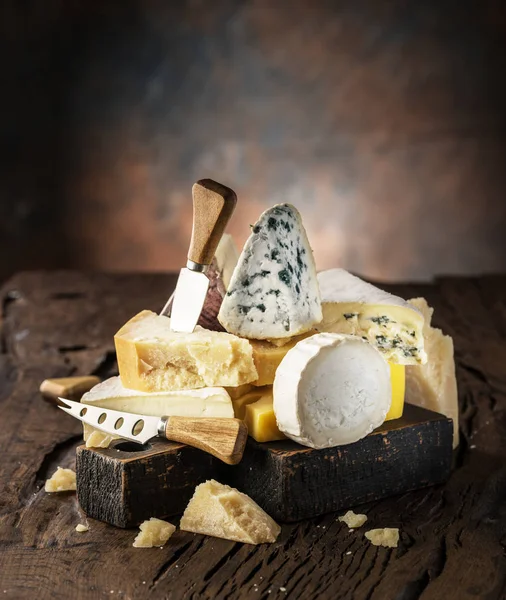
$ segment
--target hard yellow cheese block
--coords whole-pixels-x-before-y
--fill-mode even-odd
[[[254,388],[246,393],[237,398],[233,398],[232,402],[234,413],[234,417],[240,419],[244,420],[245,418],[246,409],[247,405],[257,402],[261,397],[270,392],[272,396],[272,386],[263,386]]]
[[[252,384],[258,386],[273,385],[276,370],[286,354],[291,349],[301,340],[313,334],[315,332],[310,332],[292,338],[281,345],[275,340],[268,341],[262,340],[249,340],[253,350],[253,360],[258,373],[258,378]]]
[[[128,321],[114,336],[121,381],[124,387],[129,389],[147,392],[185,390],[206,387],[236,387],[254,381],[259,377],[253,361],[252,348],[248,341],[231,334],[207,330],[197,326],[193,333],[185,333],[175,332],[170,329],[170,319],[145,310]]]
[[[273,407],[273,396],[271,390],[254,403],[245,405],[245,413],[244,420],[248,428],[249,435],[258,442],[265,442],[286,439],[284,435],[279,430],[276,422],[276,418]]]
[[[386,416],[385,421],[397,419],[402,416],[403,412],[405,397],[405,388],[406,382],[405,380],[406,366],[394,363],[390,363],[389,362],[392,392],[392,397],[390,409]]]

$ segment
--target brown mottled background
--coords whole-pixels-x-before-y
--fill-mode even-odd
[[[331,0],[217,0],[29,1],[5,0],[0,7],[1,92],[0,97],[0,279],[19,269],[69,267],[115,270],[169,270],[184,262],[191,228],[191,185],[197,178],[212,177],[236,189],[240,200],[230,228],[240,244],[246,239],[248,227],[265,207],[284,200],[295,204],[303,215],[319,268],[340,265],[377,279],[421,279],[444,273],[477,273],[506,270],[506,108],[505,59],[506,17],[504,1]]]

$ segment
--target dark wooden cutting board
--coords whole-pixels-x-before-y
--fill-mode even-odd
[[[77,450],[77,492],[80,505],[89,516],[120,527],[133,527],[149,517],[166,517],[182,513],[197,484],[212,478],[231,485],[250,496],[275,519],[282,522],[295,521],[353,507],[366,502],[444,482],[449,476],[452,459],[452,421],[440,414],[407,404],[401,419],[386,422],[364,439],[349,445],[319,450],[308,448],[291,441],[259,443],[249,438],[243,459],[238,465],[231,467],[194,448],[157,439],[137,451],[138,445],[118,440],[109,449],[88,449],[81,445]]]

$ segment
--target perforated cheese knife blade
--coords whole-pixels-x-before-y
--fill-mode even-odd
[[[87,405],[59,397],[59,407],[72,416],[100,430],[143,445],[150,439],[157,436],[189,445],[204,451],[214,456],[228,464],[237,464],[242,458],[247,438],[247,428],[242,420],[231,418],[182,417],[176,416],[155,417],[129,413]]]
[[[160,314],[171,317],[171,330],[181,332],[193,332],[200,316],[207,295],[209,280],[205,273],[214,256],[216,249],[235,207],[237,200],[235,192],[229,188],[209,179],[203,179],[194,184],[192,189],[193,201],[193,225],[187,265],[180,272],[175,291],[163,309]]]

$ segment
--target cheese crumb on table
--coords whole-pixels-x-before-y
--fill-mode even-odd
[[[76,491],[76,474],[72,469],[58,467],[52,477],[45,482],[45,492],[55,492]]]
[[[209,480],[197,486],[196,490],[185,511],[180,523],[181,530],[208,535],[245,543],[256,544],[276,541],[281,529],[278,524],[248,496],[235,489],[214,480]]]
[[[339,522],[343,522],[351,529],[361,527],[367,520],[367,516],[364,514],[357,514],[350,510],[345,515],[338,518]]]
[[[76,531],[80,533],[89,531],[89,527],[86,525],[82,524],[78,524],[75,529]]]
[[[365,537],[375,546],[379,546],[395,548],[398,546],[399,538],[399,528],[384,528],[382,529],[374,529],[369,531],[365,533]]]
[[[133,546],[139,548],[162,547],[168,540],[176,530],[175,526],[163,520],[155,518],[150,518],[139,525],[140,531],[133,542]]]

